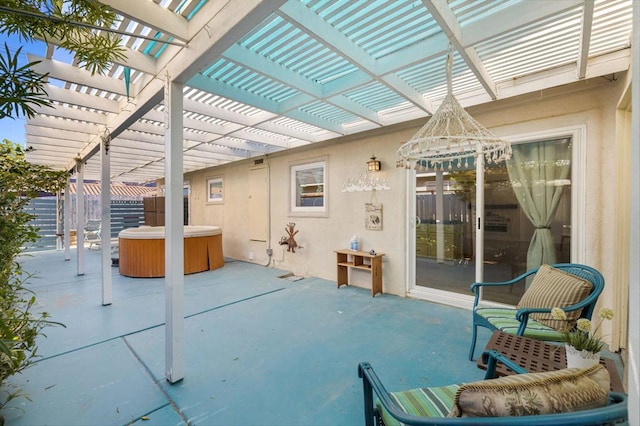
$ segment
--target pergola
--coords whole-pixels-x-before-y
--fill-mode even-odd
[[[77,66],[77,61],[61,56],[51,43],[44,58],[30,55],[29,60],[41,60],[35,70],[49,74],[48,94],[57,107],[39,109],[36,117],[27,121],[26,134],[29,161],[72,171],[78,161],[85,163],[84,178],[100,179],[100,161],[89,161],[97,152],[102,135],[110,135],[111,181],[147,182],[164,176],[164,140],[167,112],[165,93],[167,79],[183,84],[182,133],[183,167],[187,172],[432,115],[446,94],[444,66],[449,42],[455,51],[453,86],[455,97],[467,107],[596,77],[615,78],[615,74],[630,69],[631,0],[488,1],[484,0],[427,1],[403,0],[358,2],[346,0],[247,0],[226,2],[210,0],[101,0],[122,16],[116,28],[126,49],[126,61],[113,65],[107,75],[93,75]],[[130,71],[130,84],[124,81]]]
[[[121,18],[116,27],[102,30],[120,32],[127,60],[113,65],[106,75],[93,75],[77,66],[76,60],[63,58],[52,42],[45,57],[29,57],[40,61],[35,70],[49,74],[48,93],[56,108],[42,108],[26,125],[26,140],[29,161],[78,173],[79,182],[86,178],[117,182],[145,182],[164,177],[167,196],[167,364],[167,379],[173,382],[183,378],[182,245],[171,243],[184,237],[178,220],[182,190],[183,173],[314,143],[432,115],[446,94],[445,60],[450,43],[454,50],[453,92],[464,108],[595,78],[613,79],[632,68],[632,46],[640,42],[632,24],[640,25],[639,8],[632,0],[404,0],[372,1],[331,0],[99,0],[117,10]],[[640,250],[640,232],[632,225],[631,265]],[[104,273],[103,304],[110,304],[110,273]],[[634,361],[639,345],[636,328],[630,337]],[[628,324],[638,324],[638,310],[632,308]],[[632,205],[640,205],[638,189],[631,194]],[[104,250],[103,269],[109,270],[108,250]],[[631,275],[640,280],[640,270],[632,264]],[[631,297],[638,298],[638,283],[631,286]],[[637,140],[640,130],[636,120],[632,133]],[[630,382],[632,399],[640,387]],[[638,87],[633,87],[634,99],[639,99]],[[632,221],[640,214],[634,207]]]

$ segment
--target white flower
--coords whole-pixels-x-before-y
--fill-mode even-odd
[[[576,325],[577,329],[583,332],[588,333],[591,331],[591,321],[587,319],[583,318],[581,318],[577,320]]]
[[[556,320],[565,320],[567,319],[566,314],[562,309],[555,307],[553,309],[552,307],[551,314],[552,318]]]
[[[612,319],[614,315],[614,311],[610,308],[601,308],[599,312],[599,316],[601,319],[605,319],[610,320]]]

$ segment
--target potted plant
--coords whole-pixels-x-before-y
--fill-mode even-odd
[[[576,367],[583,368],[598,364],[600,359],[600,353],[604,345],[599,334],[599,330],[604,320],[611,320],[615,314],[611,308],[603,308],[597,313],[600,320],[596,327],[592,330],[592,323],[589,319],[581,318],[577,320],[575,326],[570,328],[568,326],[563,332],[564,340],[566,351],[567,367],[572,368]],[[565,311],[559,308],[554,307],[551,312],[552,317],[557,320],[567,321],[567,317]]]

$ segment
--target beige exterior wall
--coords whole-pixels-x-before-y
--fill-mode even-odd
[[[348,247],[349,241],[355,233],[359,236],[361,249],[368,251],[372,249],[388,254],[383,266],[384,292],[405,295],[404,268],[405,208],[405,170],[395,168],[395,150],[411,136],[419,124],[415,123],[411,126],[396,126],[392,131],[370,132],[363,136],[342,138],[337,141],[317,144],[312,147],[267,155],[262,166],[270,168],[271,244],[274,253],[272,266],[304,276],[315,276],[335,281],[336,271],[334,250]],[[214,224],[222,226],[225,256],[248,261],[252,252],[255,263],[266,264],[268,260],[266,253],[267,243],[249,241],[248,228],[249,215],[247,210],[248,172],[255,167],[253,159],[187,175],[192,185],[191,204],[191,224]],[[292,164],[320,159],[326,157],[328,173],[327,185],[329,213],[327,217],[300,217],[290,213],[290,168]],[[392,190],[376,192],[374,201],[383,204],[383,229],[379,231],[365,230],[365,204],[372,200],[372,192],[342,193],[343,183],[349,178],[365,172],[366,163],[374,153],[382,163],[382,170],[376,174],[386,179]],[[222,205],[206,204],[206,179],[217,175],[224,175],[225,199]],[[296,240],[301,247],[294,253],[286,252],[286,246],[278,245],[280,238],[286,236],[285,227],[289,222],[295,222],[297,231]],[[352,284],[368,287],[369,277],[367,272],[355,271]]]
[[[289,151],[267,155],[263,166],[270,169],[271,243],[274,253],[272,266],[304,276],[315,276],[335,281],[336,274],[334,249],[347,248],[352,234],[358,234],[363,250],[373,249],[387,254],[383,266],[384,292],[404,296],[407,288],[405,281],[406,189],[405,170],[395,168],[395,150],[416,132],[426,119],[422,119],[354,136],[350,136]],[[616,170],[616,108],[624,89],[621,81],[599,78],[575,84],[467,109],[471,115],[499,136],[509,137],[576,126],[585,126],[586,130],[586,218],[586,263],[602,271],[607,282],[600,306],[614,306],[614,265],[610,255],[615,252],[616,195],[617,175],[611,171]],[[207,224],[222,226],[225,256],[262,264],[267,264],[267,243],[248,241],[248,171],[255,165],[252,159],[189,174],[185,178],[191,181],[191,223],[195,225]],[[326,157],[328,161],[328,192],[329,216],[321,218],[297,217],[289,214],[289,171],[292,163]],[[341,188],[346,179],[364,172],[367,160],[374,153],[382,163],[381,177],[386,178],[392,190],[375,192],[376,201],[383,204],[383,231],[366,231],[364,224],[364,205],[371,200],[372,194],[368,192],[342,193]],[[206,204],[206,179],[218,175],[224,176],[224,205]],[[277,245],[280,238],[285,235],[285,224],[295,221],[298,232],[296,239],[301,248],[294,254],[286,252],[286,247]],[[353,284],[368,288],[369,275],[365,272],[355,271]]]

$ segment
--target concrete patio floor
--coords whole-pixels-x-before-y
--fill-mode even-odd
[[[363,425],[362,385],[357,376],[357,362],[370,361],[390,391],[478,380],[484,375],[467,357],[471,318],[470,311],[383,294],[372,299],[369,290],[355,287],[336,288],[335,282],[310,277],[293,282],[278,277],[288,272],[232,260],[221,269],[185,276],[185,379],[173,385],[165,380],[164,279],[134,279],[121,276],[113,267],[113,305],[101,307],[100,252],[86,251],[86,275],[76,275],[75,251],[66,263],[60,251],[38,252],[22,258],[24,269],[36,275],[28,286],[37,294],[38,308],[51,313],[52,319],[67,326],[46,328],[46,337],[39,340],[39,361],[14,380],[33,401],[15,400],[1,412],[8,425],[304,425]],[[479,348],[488,340],[490,333],[480,330]]]

